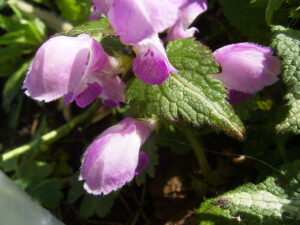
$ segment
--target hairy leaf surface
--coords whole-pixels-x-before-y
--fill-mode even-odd
[[[287,164],[282,167],[279,174],[269,177],[264,181],[257,185],[251,183],[247,184],[213,199],[209,199],[202,204],[200,208],[200,225],[238,224],[277,225],[286,224],[284,225],[300,224],[300,161],[298,160]]]
[[[288,93],[286,95],[288,111],[281,122],[277,126],[277,130],[281,133],[289,133],[300,134],[300,31],[294,30],[280,26],[274,26],[273,29],[274,36],[273,40],[272,45],[276,52],[278,56],[282,57],[282,78],[288,89]]]

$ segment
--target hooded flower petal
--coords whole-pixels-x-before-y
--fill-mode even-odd
[[[271,48],[257,45],[253,43],[240,43],[228,45],[217,50],[213,54],[216,60],[222,68],[222,73],[211,75],[214,77],[222,81],[228,89],[250,94],[252,94],[261,90],[266,86],[274,84],[278,79],[277,75],[281,72],[280,67],[281,66],[279,58],[273,55],[273,51]]]
[[[151,38],[143,41],[139,43],[134,46],[136,50],[140,53],[133,61],[133,70],[134,74],[138,77],[144,82],[149,84],[158,85],[164,82],[169,76],[171,72],[178,72],[170,63],[167,57],[164,47],[157,34]]]
[[[99,43],[85,34],[75,37],[60,36],[52,38],[43,44],[38,51],[28,72],[24,83],[23,88],[27,89],[25,93],[36,100],[48,102],[64,96],[64,100],[65,104],[69,104],[74,101],[80,107],[85,107],[93,102],[97,97],[102,96],[104,102],[109,101],[113,103],[109,105],[119,106],[119,102],[124,102],[124,92],[125,86],[121,79],[116,74],[120,73],[118,62],[114,58],[107,55]]]
[[[96,78],[97,76],[97,83],[101,85],[102,89],[102,91],[100,97],[102,98],[102,102],[107,106],[110,107],[119,108],[120,106],[120,102],[125,102],[125,95],[124,97],[125,90],[125,86],[124,82],[120,79],[120,77],[116,75],[114,76],[110,76],[104,73],[99,72],[101,73],[97,73]]]
[[[27,89],[25,93],[36,100],[48,102],[59,98],[65,95],[72,93],[76,95],[80,94],[87,86],[87,80],[90,73],[94,71],[100,70],[105,68],[107,64],[107,57],[102,48],[96,41],[85,34],[75,37],[60,36],[49,39],[39,49],[36,54],[32,64],[28,72],[24,84],[22,88]]]
[[[86,89],[83,91],[75,98],[77,106],[83,108],[89,105],[101,94],[102,90],[101,86],[97,83],[88,83]]]
[[[92,144],[87,149],[84,155],[79,179],[85,181],[84,187],[88,192],[96,195],[101,194],[107,194],[121,187],[132,180],[137,173],[142,169],[146,167],[145,165],[148,161],[147,156],[140,154],[139,150],[141,146],[150,135],[151,129],[146,122],[138,121],[131,118],[126,118],[117,125],[110,127],[94,140]]]
[[[135,44],[139,42],[165,30],[173,25],[176,21],[178,17],[179,13],[179,9],[186,0],[114,0],[108,12],[108,16],[109,20],[117,35],[119,35],[123,43],[128,44]],[[100,0],[96,2],[101,2]]]
[[[188,28],[197,17],[198,16],[207,10],[207,0],[187,0],[185,4],[180,8],[180,12],[179,17],[176,22],[174,26],[170,29],[168,36],[168,41],[172,41],[177,39],[179,38],[186,39],[184,38],[192,37],[197,30],[198,29],[191,27],[193,28],[188,29]]]

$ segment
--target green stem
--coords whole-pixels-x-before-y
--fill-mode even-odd
[[[197,138],[191,129],[187,128],[185,129],[183,129],[183,131],[188,140],[191,145],[194,152],[196,156],[200,167],[204,175],[207,175],[210,170],[211,170],[206,157],[202,148]]]
[[[39,9],[35,7],[30,4],[20,0],[9,0],[8,3],[9,4],[16,7],[23,12],[28,14],[32,14],[38,17],[44,21],[47,25],[58,32],[71,30],[73,28],[72,24],[69,23],[64,21],[57,16],[47,11]]]
[[[99,102],[95,102],[93,105],[84,112],[73,119],[66,124],[62,126],[55,130],[53,130],[37,139],[25,145],[18,147],[7,152],[2,155],[3,162],[4,161],[6,161],[27,152],[37,146],[42,144],[44,145],[48,145],[52,143],[71,132],[77,125],[85,121],[98,109],[99,109]]]

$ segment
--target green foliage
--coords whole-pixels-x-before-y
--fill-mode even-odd
[[[76,24],[78,24],[86,21],[88,18],[90,14],[91,2],[88,0],[55,0],[55,2],[60,10],[62,14],[62,17]]]
[[[172,121],[176,121],[182,118],[196,126],[208,124],[217,129],[223,131],[232,136],[242,139],[244,134],[244,129],[242,123],[234,113],[230,105],[226,100],[227,96],[226,92],[221,82],[212,78],[207,74],[214,74],[219,72],[218,65],[214,60],[210,50],[205,46],[191,39],[179,40],[169,43],[167,50],[168,57],[173,66],[180,71],[177,73],[172,73],[170,77],[161,85],[150,85],[143,83],[136,78],[129,86],[126,92],[126,96],[130,103],[130,107],[138,116],[145,117],[150,117],[154,115],[162,119],[166,119]]]
[[[170,150],[176,154],[184,154],[189,153],[191,149],[190,145],[186,143],[186,138],[183,134],[183,133],[178,130],[174,125],[175,124],[167,123],[163,123],[164,126],[161,125],[159,131],[156,136],[156,141],[159,146],[164,147],[170,148]]]
[[[110,193],[112,194],[101,196],[95,196],[91,195],[85,196],[81,204],[80,211],[80,216],[84,218],[88,218],[94,215],[98,215],[100,217],[104,217],[109,213],[111,209],[114,204],[114,201],[117,195],[116,193]]]
[[[43,180],[40,182],[35,186],[28,189],[29,194],[39,201],[40,203],[46,207],[51,209],[56,208],[60,205],[60,202],[63,196],[61,189],[62,189],[62,184],[60,180],[55,178],[51,179]]]
[[[282,95],[282,83],[264,90],[235,107],[236,114],[227,101],[227,93],[221,82],[210,77],[209,74],[218,73],[221,69],[214,60],[209,48],[191,39],[174,41],[168,44],[167,53],[170,61],[180,72],[172,74],[166,82],[159,86],[147,85],[134,78],[132,82],[126,83],[128,88],[126,94],[130,104],[116,110],[103,122],[95,124],[95,120],[107,116],[110,110],[99,110],[97,118],[90,119],[100,105],[95,105],[73,120],[69,120],[63,117],[61,111],[70,113],[71,118],[81,110],[71,106],[61,106],[61,102],[46,104],[36,104],[26,98],[20,89],[24,75],[37,48],[48,38],[45,24],[33,15],[23,14],[17,7],[0,0],[0,10],[4,9],[0,16],[0,77],[3,81],[2,102],[3,113],[3,125],[0,131],[1,138],[0,151],[7,157],[7,148],[29,143],[15,149],[23,153],[10,154],[4,161],[0,156],[0,166],[10,177],[36,200],[57,212],[66,212],[64,219],[66,224],[70,224],[69,217],[73,216],[83,224],[94,223],[87,219],[107,216],[114,205],[118,192],[105,196],[90,196],[83,188],[83,182],[78,181],[78,173],[74,172],[79,170],[82,143],[87,144],[97,132],[109,123],[131,115],[129,108],[138,116],[160,118],[163,125],[140,149],[150,156],[149,164],[135,179],[131,186],[137,192],[143,190],[147,200],[139,203],[136,197],[140,193],[121,193],[129,205],[116,205],[115,209],[124,208],[133,212],[130,218],[122,219],[123,213],[117,216],[118,223],[141,224],[143,219],[153,221],[147,210],[153,204],[155,211],[157,198],[152,182],[146,182],[149,187],[137,188],[134,182],[140,185],[160,172],[157,167],[160,146],[186,158],[193,157],[193,147],[178,127],[187,128],[187,121],[198,129],[188,129],[202,145],[212,169],[206,175],[196,167],[196,160],[187,160],[192,163],[173,175],[187,175],[191,181],[188,185],[183,178],[182,186],[189,202],[189,190],[194,189],[199,196],[213,195],[243,182],[254,179],[265,180],[257,185],[249,183],[227,193],[204,202],[200,209],[200,224],[272,224],[300,224],[299,218],[300,160],[287,164],[280,170],[280,174],[270,175],[270,170],[277,171],[276,166],[292,159],[299,158],[299,142],[296,137],[287,141],[286,136],[277,135],[274,129],[275,111],[283,106],[276,98]],[[271,25],[280,24],[291,28],[296,27],[300,17],[300,0],[209,0],[209,8],[196,23],[201,30],[196,36],[207,43],[214,49],[233,42],[252,41],[267,45],[270,41],[271,33]],[[87,33],[100,42],[107,53],[120,59],[124,64],[125,71],[122,77],[125,83],[130,75],[131,63],[133,55],[132,46],[124,46],[111,28],[108,19],[104,17],[97,21],[91,21],[81,25],[88,18],[91,8],[90,0],[31,0],[26,2],[41,8],[51,15],[57,15],[77,26],[67,32],[56,34],[74,36]],[[288,88],[286,111],[277,129],[281,133],[289,133],[300,134],[300,112],[299,31],[276,26],[273,29],[273,46],[277,55],[283,59],[283,80]],[[222,134],[214,134],[213,129],[222,131],[241,140],[244,136],[244,128],[239,118],[243,120],[247,129],[247,138],[243,144]],[[161,157],[161,162],[178,168],[177,162],[164,162],[165,157]],[[77,129],[73,129],[84,121],[89,121]],[[116,216],[110,215],[109,220]]]
[[[272,19],[273,15],[281,6],[284,1],[285,0],[268,0],[268,4],[266,10],[266,16],[265,14],[266,23],[269,25],[273,24],[272,23]]]
[[[300,57],[299,59],[300,51],[300,31],[298,31],[280,26],[274,26],[273,29],[273,33],[274,35],[272,45],[276,52],[278,56],[282,57],[282,81],[287,85],[288,92],[285,98],[288,100],[287,106],[288,108],[288,112],[277,126],[278,132],[283,133],[291,133],[300,134]]]
[[[22,57],[31,53],[35,51],[38,46],[46,39],[46,27],[42,21],[37,18],[31,17],[23,17],[21,14],[17,13],[15,15],[11,16],[0,15],[0,28],[6,32],[0,36],[0,77],[8,76],[12,74],[20,67],[20,71],[25,66],[20,65],[22,61]]]
[[[119,38],[115,36],[104,36],[101,41],[101,45],[102,45],[104,49],[108,54],[113,56],[114,54],[114,52],[119,52],[125,49],[125,47],[121,42]]]
[[[73,204],[82,196],[83,196],[85,192],[83,188],[83,182],[78,181],[78,174],[77,174],[73,177],[72,181],[71,186],[68,193],[68,203]]]
[[[68,203],[73,204],[81,198],[82,198],[82,200],[80,206],[80,216],[84,218],[88,218],[97,215],[100,217],[105,217],[110,211],[114,204],[114,202],[118,195],[118,192],[114,192],[108,195],[106,195],[96,196],[87,194],[85,190],[83,188],[83,182],[77,180],[79,176],[75,175],[73,181],[72,180],[72,185],[69,191],[68,196]]]
[[[268,39],[270,35],[270,32],[268,28],[265,23],[265,16],[266,2],[265,0],[261,1],[255,1],[251,2],[250,0],[218,0],[223,8],[225,16],[226,16],[232,25],[239,29],[244,36],[249,37],[251,41],[265,43]]]
[[[63,195],[61,191],[62,187],[61,181],[56,178],[48,178],[51,173],[52,173],[54,168],[53,165],[44,162],[34,161],[36,162],[28,161],[24,161],[17,169],[17,178],[16,182],[23,188],[32,196],[45,206],[49,208],[56,208],[60,203],[60,201]]]
[[[26,73],[31,62],[31,61],[27,62],[26,62],[13,74],[11,76],[6,82],[3,89],[2,94],[2,104],[3,108],[7,111],[9,111],[11,104],[14,99],[20,91],[21,87],[25,74]]]
[[[0,20],[0,26],[1,28],[6,30],[8,32],[0,36],[0,45],[10,45],[17,44],[21,45],[25,47],[35,47],[39,45],[45,38],[46,33],[45,32],[45,26],[43,22],[37,18],[28,19],[24,18],[20,18],[6,17],[1,15]]]
[[[285,224],[298,224],[300,219],[299,213],[300,207],[299,199],[300,195],[300,161],[296,159],[296,161],[286,164],[282,167],[279,174],[269,177],[263,182],[257,185],[251,184],[253,183],[246,184],[234,190],[212,199],[208,200],[202,204],[199,210],[200,225],[220,225],[227,221],[227,224],[260,224],[265,225],[272,224],[276,225]]]
[[[76,36],[83,33],[91,35],[94,38],[98,40],[108,35],[112,35],[113,34],[113,30],[110,27],[110,25],[107,19],[107,18],[104,17],[97,21],[90,21],[82,25],[77,26],[72,29],[69,31],[57,34],[58,35]]]

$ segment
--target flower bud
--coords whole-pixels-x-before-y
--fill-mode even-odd
[[[150,156],[143,152],[140,152],[140,148],[149,136],[151,132],[152,126],[151,121],[140,121],[130,118],[126,118],[118,124],[109,128],[96,138],[90,146],[89,146],[84,154],[81,168],[80,179],[85,181],[84,186],[87,192],[97,195],[102,194],[107,194],[120,188],[128,182],[129,182],[142,170],[146,167]]]
[[[222,72],[218,74],[213,74],[212,76],[220,80],[230,90],[234,90],[231,95],[235,93],[239,95],[239,102],[244,98],[242,97],[249,98],[249,94],[253,94],[261,90],[266,86],[272,85],[276,82],[281,71],[280,67],[281,67],[280,61],[278,57],[273,55],[273,50],[269,47],[260,46],[253,43],[239,43],[225,46],[215,51],[213,54],[216,60],[222,68]],[[236,104],[237,101],[233,100]]]

